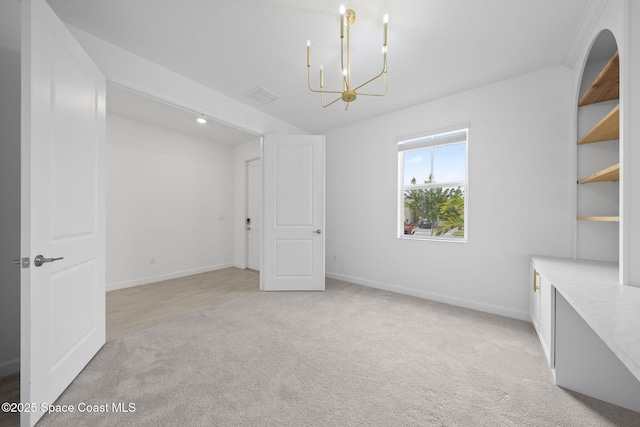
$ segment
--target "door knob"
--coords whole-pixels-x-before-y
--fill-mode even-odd
[[[64,257],[52,258],[46,258],[42,255],[37,255],[34,259],[34,264],[37,268],[38,267],[42,266],[44,263],[51,262],[64,259]]]
[[[318,230],[312,231],[312,233],[317,234],[321,234],[321,230],[320,229],[316,229]]]

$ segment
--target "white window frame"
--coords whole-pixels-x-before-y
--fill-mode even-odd
[[[418,241],[422,240],[467,243],[469,234],[468,210],[469,190],[469,177],[468,170],[469,158],[468,154],[469,140],[469,123],[434,131],[421,133],[420,136],[408,137],[397,140],[398,154],[398,201],[397,234],[399,239]],[[438,188],[448,188],[457,187],[463,188],[464,194],[464,237],[434,236],[413,236],[404,234],[405,191]],[[429,184],[421,184],[405,186],[404,181],[404,152],[426,148],[433,148],[461,143],[465,142],[465,179],[461,181],[438,182]],[[432,156],[431,161],[431,171],[433,171],[434,161]],[[463,132],[465,137],[460,137]]]

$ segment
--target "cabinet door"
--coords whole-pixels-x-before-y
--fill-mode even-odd
[[[539,335],[548,361],[552,369],[554,365],[554,352],[553,348],[554,344],[554,329],[553,325],[555,324],[555,288],[548,279],[544,275],[540,274],[538,278],[540,301]]]
[[[540,302],[539,281],[539,274],[536,269],[534,264],[531,264],[530,273],[530,284],[529,288],[530,298],[530,314],[532,322],[537,333],[540,334]]]

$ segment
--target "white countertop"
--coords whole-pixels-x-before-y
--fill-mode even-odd
[[[634,375],[640,381],[640,287],[619,285],[618,263],[539,256],[531,256],[532,260],[540,271],[562,295],[566,300]]]

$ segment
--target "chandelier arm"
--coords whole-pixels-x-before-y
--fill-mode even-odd
[[[386,90],[385,92],[377,94],[373,93],[358,93],[358,96],[370,96],[381,97],[386,95]]]
[[[324,108],[326,108],[330,106],[343,98],[339,97],[337,98],[331,102],[325,105],[324,106],[321,102],[321,106]]]
[[[315,93],[325,93],[338,94],[342,94],[342,92],[340,91],[332,91],[321,89],[318,90],[311,87],[310,78],[310,69],[308,66],[308,86],[309,90]]]
[[[315,90],[310,88],[311,91],[315,93],[328,94],[340,94],[340,95],[344,92],[338,91],[320,90]]]
[[[358,93],[359,96],[375,96],[379,97],[384,96],[387,94],[387,76],[385,72],[384,79],[384,92],[382,93],[377,94],[373,93]]]
[[[380,77],[384,74],[385,74],[385,85],[386,83],[386,73],[387,69],[386,62],[386,56],[385,59],[382,71],[378,74],[369,80],[362,84],[358,86],[353,90],[356,91],[369,83],[370,83]]]
[[[385,73],[383,72],[381,72],[381,73],[372,78],[364,83],[358,86],[353,90],[356,91],[366,85],[372,82],[380,77]],[[360,94],[359,92],[358,94]]]

